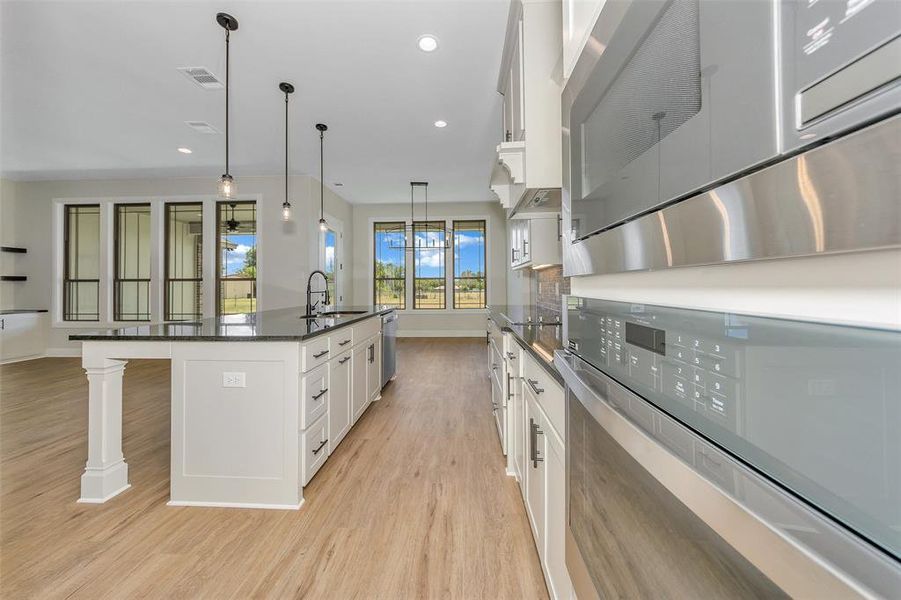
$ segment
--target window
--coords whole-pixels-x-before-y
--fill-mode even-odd
[[[202,228],[203,205],[199,203],[167,203],[165,207],[165,262],[164,317],[165,321],[196,320],[202,318]]]
[[[443,221],[429,221],[427,222],[415,222],[413,228],[414,243],[416,247],[413,251],[414,259],[414,273],[413,286],[414,296],[413,305],[414,309],[444,309],[446,305],[445,250],[445,230]]]
[[[459,309],[481,309],[486,307],[486,222],[481,219],[471,221],[453,221],[454,243],[454,250],[453,307]]]
[[[338,233],[330,228],[321,233],[322,249],[321,268],[327,277],[327,288],[329,292],[330,301],[333,305],[337,305],[340,299],[337,294],[338,258],[337,254],[338,250]]]
[[[217,261],[217,312],[221,315],[256,312],[256,209],[255,202],[242,202],[221,202],[217,204],[217,218],[216,222],[218,254]]]
[[[114,321],[150,321],[150,265],[151,261],[150,218],[150,204],[117,204],[114,208],[114,284],[113,288],[114,304]]]
[[[100,205],[65,205],[64,210],[64,232],[63,321],[99,321],[100,259]]]
[[[404,222],[374,223],[374,304],[388,306],[401,310],[405,309],[406,283],[405,279],[406,275],[405,262],[406,252],[403,248],[405,243]]]

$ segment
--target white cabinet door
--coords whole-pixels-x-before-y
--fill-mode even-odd
[[[509,92],[512,96],[511,102],[512,108],[512,141],[521,141],[525,139],[524,110],[524,105],[525,101],[524,96],[523,61],[522,26],[521,19],[518,24],[518,40],[514,50],[511,65],[511,70]]]
[[[379,398],[381,389],[381,368],[380,359],[381,351],[380,336],[378,335],[370,339],[366,344],[368,349],[367,360],[367,378],[368,400],[370,402]]]
[[[545,492],[546,488],[545,475],[546,444],[544,432],[544,423],[539,406],[532,393],[528,388],[524,387],[524,392],[526,412],[525,417],[527,450],[526,483],[526,507],[541,562],[545,562]]]
[[[19,313],[0,316],[0,361],[13,360],[22,358],[39,356],[45,353],[45,325],[46,313]]]
[[[553,431],[546,431],[544,436],[546,440],[545,473],[546,494],[545,499],[545,529],[546,535],[544,559],[549,591],[552,598],[568,600],[571,596],[571,584],[565,561],[566,506],[565,501],[565,449],[562,442]]]
[[[340,442],[350,429],[352,412],[351,405],[352,373],[351,367],[352,357],[352,352],[348,351],[329,362],[330,375],[329,373],[330,384],[328,416],[329,422],[329,435],[330,445],[333,450]]]
[[[526,466],[526,447],[527,437],[524,416],[525,409],[521,375],[518,366],[522,364],[522,351],[517,345],[512,352],[515,358],[510,361],[510,384],[512,391],[508,405],[508,430],[511,441],[508,450],[512,458],[513,471],[523,492],[525,491],[524,479]]]
[[[352,357],[352,383],[351,387],[353,423],[356,422],[368,404],[369,397],[368,392],[368,344],[364,342],[353,348]]]
[[[521,221],[520,220],[521,234],[521,263],[526,263],[531,261],[532,252],[531,233],[531,220],[526,219]]]

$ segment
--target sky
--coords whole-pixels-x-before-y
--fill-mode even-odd
[[[255,245],[255,235],[236,235],[228,234],[227,241],[238,245],[234,250],[224,252],[225,275],[230,276],[235,274],[243,268],[247,251]]]
[[[460,231],[456,233],[458,247],[454,257],[454,268],[457,275],[467,270],[474,272],[484,272],[484,263],[481,233],[473,231]],[[437,277],[441,275],[443,252],[439,251],[422,250],[418,251],[419,259],[419,269],[417,275],[424,277]],[[400,264],[404,254],[399,250],[390,248],[392,235],[401,242],[403,237],[399,234],[378,234],[377,239],[377,254],[383,261],[393,264]],[[440,237],[433,232],[430,236],[440,243]],[[419,234],[418,237],[426,238],[425,234]]]

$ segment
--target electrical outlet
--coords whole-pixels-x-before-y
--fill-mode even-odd
[[[246,386],[245,372],[223,372],[222,382],[222,386],[226,388],[245,388]]]

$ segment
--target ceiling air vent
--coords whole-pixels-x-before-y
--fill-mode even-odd
[[[206,122],[202,121],[186,121],[184,123],[199,133],[208,134],[217,134],[221,132],[213,126]]]
[[[221,89],[225,86],[205,67],[182,67],[177,69],[191,80],[204,89]]]

